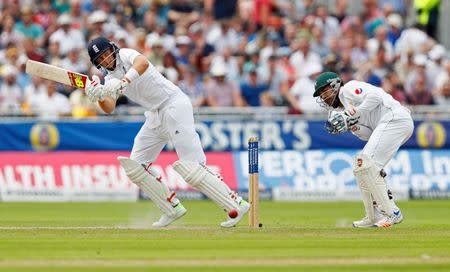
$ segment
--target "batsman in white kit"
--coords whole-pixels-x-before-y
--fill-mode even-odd
[[[220,225],[226,228],[235,226],[249,210],[250,205],[227,186],[219,175],[215,174],[206,167],[206,158],[198,135],[194,126],[193,108],[189,99],[179,88],[160,74],[144,55],[132,49],[123,48],[119,49],[114,43],[103,37],[99,37],[91,41],[88,46],[88,52],[92,63],[99,69],[106,73],[104,86],[97,76],[93,76],[93,80],[87,83],[86,91],[90,100],[98,103],[104,112],[110,113],[114,111],[117,98],[122,94],[144,107],[146,120],[135,138],[130,157],[117,157],[127,175],[156,205],[162,213],[160,220],[153,223],[153,227],[165,227],[184,215],[187,211],[176,196],[175,192],[171,192],[159,174],[150,167],[166,144],[171,140],[179,159],[173,165],[173,169],[189,184],[206,195],[228,213],[228,218]]]
[[[414,127],[412,118],[409,110],[403,106],[390,95],[380,88],[364,82],[352,80],[344,85],[341,79],[336,73],[326,72],[319,75],[315,82],[315,91],[313,95],[319,104],[329,110],[329,115],[326,127],[329,133],[336,134],[350,131],[359,138],[367,142],[362,151],[356,155],[353,164],[353,170],[355,178],[360,189],[365,210],[365,217],[361,220],[353,222],[353,226],[358,228],[371,227],[390,227],[403,221],[403,215],[395,203],[385,181],[386,174],[383,169],[400,147],[411,137]]]

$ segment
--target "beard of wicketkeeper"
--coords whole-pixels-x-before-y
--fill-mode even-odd
[[[318,98],[318,102],[321,106],[325,106],[327,108],[342,108],[344,107],[339,98],[339,89],[335,90],[331,87],[333,86],[328,85],[321,91]]]

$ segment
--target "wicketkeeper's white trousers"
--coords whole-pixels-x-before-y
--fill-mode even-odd
[[[372,158],[377,166],[381,169],[390,161],[401,145],[403,145],[411,136],[413,132],[414,126],[409,110],[402,107],[386,114],[382,117],[381,121],[372,133],[367,143],[361,153],[367,155]]]

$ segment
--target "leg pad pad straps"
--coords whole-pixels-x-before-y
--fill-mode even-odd
[[[155,176],[154,172],[145,170],[142,165],[135,161],[129,158],[125,157],[117,157],[129,179],[139,187],[157,206],[164,214],[170,215],[175,212],[172,206],[172,204],[169,198],[173,198],[172,194],[166,184],[156,179],[159,179],[159,176]]]
[[[233,199],[234,194],[228,187],[216,174],[212,173],[209,169],[202,165],[197,162],[189,161],[183,161],[179,160],[173,164],[173,168],[176,172],[180,174],[183,179],[189,184],[195,188],[203,193],[220,206],[227,211],[240,208],[235,199]]]

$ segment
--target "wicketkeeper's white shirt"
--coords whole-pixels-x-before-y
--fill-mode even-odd
[[[372,158],[380,169],[384,167],[388,163],[399,148],[403,144],[411,137],[414,126],[409,110],[403,106],[390,95],[380,88],[364,82],[353,80],[342,86],[339,95],[340,100],[346,109],[350,108],[351,106],[358,107],[367,99],[369,94],[372,101],[377,101],[378,105],[372,109],[367,111],[360,110],[361,115],[358,122],[359,130],[352,132],[361,139],[367,142],[361,153],[365,154]]]
[[[403,114],[409,115],[409,110],[404,107],[389,94],[384,91],[383,89],[361,81],[352,80],[347,83],[340,89],[339,98],[346,109],[350,108],[351,106],[356,107],[361,105],[369,94],[375,94],[382,102],[374,109],[368,112],[361,111],[361,116],[358,122],[360,125],[364,125],[374,130],[386,114],[394,111],[399,112],[398,117],[405,115]]]

